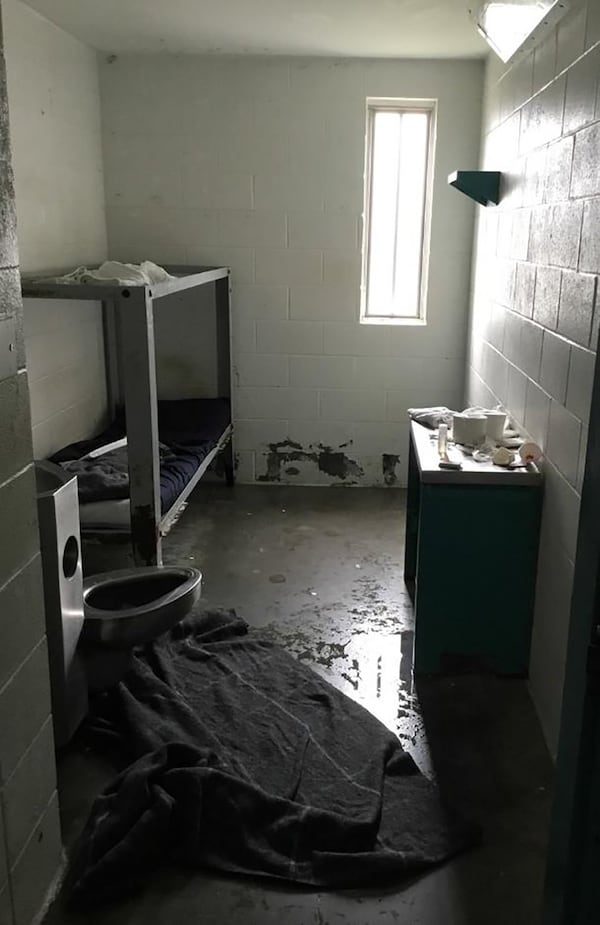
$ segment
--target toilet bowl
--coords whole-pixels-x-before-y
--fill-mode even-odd
[[[171,628],[189,614],[200,597],[202,576],[198,570],[190,567],[151,567],[105,572],[83,579],[77,479],[50,461],[35,462],[46,616],[55,736],[58,746],[68,743],[87,711],[87,692],[106,688],[118,682],[126,672],[135,646],[148,642]]]
[[[87,578],[83,587],[84,622],[81,637],[81,651],[84,661],[89,689],[94,692],[117,684],[126,673],[130,664],[134,647],[150,641],[171,628],[188,615],[200,596],[202,575],[198,570],[190,567],[168,567],[157,566],[109,572]]]
[[[109,572],[89,577],[83,584],[84,620],[81,640],[85,645],[96,644],[114,648],[125,648],[147,642],[169,629],[186,616],[200,597],[202,574],[196,569],[189,567],[166,567],[158,566]]]

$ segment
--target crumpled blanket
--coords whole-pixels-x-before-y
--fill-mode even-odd
[[[97,268],[89,268],[82,266],[63,276],[52,278],[51,282],[82,284],[94,284],[111,283],[130,286],[150,285],[175,278],[164,269],[151,261],[144,261],[138,265],[113,261],[107,261]]]
[[[91,456],[87,455],[79,459],[61,462],[61,467],[71,475],[76,475],[78,480],[78,495],[81,503],[128,498],[129,494],[128,450],[125,446],[110,451],[99,456]],[[170,448],[161,444],[159,450],[161,461],[170,458],[173,454]]]
[[[474,842],[477,830],[452,816],[441,803],[437,788],[422,775],[397,738],[373,716],[280,647],[260,637],[231,612],[213,612],[192,617],[133,657],[133,668],[117,688],[103,694],[93,707],[92,743],[119,756],[122,764],[132,761],[96,801],[68,871],[66,887],[71,904],[82,908],[132,893],[149,880],[158,864],[172,863],[220,869],[234,873],[267,876],[323,888],[360,887],[396,881],[441,862]]]

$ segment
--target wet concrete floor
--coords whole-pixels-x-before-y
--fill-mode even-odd
[[[524,682],[481,675],[420,679],[415,686],[411,672],[413,618],[411,602],[402,579],[403,536],[405,495],[401,490],[199,486],[180,522],[165,541],[165,562],[197,565],[204,574],[203,593],[206,606],[229,606],[366,707],[395,732],[425,774],[435,779],[453,804],[483,824],[483,844],[449,864],[391,890],[319,892],[230,877],[207,871],[168,870],[135,899],[86,914],[85,922],[111,925],[165,924],[229,925],[364,925],[394,923],[410,925],[531,925],[538,921],[553,771]],[[64,839],[70,845],[84,821],[91,801],[112,772],[75,747],[58,763]],[[46,918],[47,925],[79,922],[79,917],[65,913],[59,897]]]

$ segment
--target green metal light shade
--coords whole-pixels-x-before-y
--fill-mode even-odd
[[[485,206],[498,204],[500,200],[500,181],[501,173],[497,171],[471,171],[457,170],[448,176],[448,183],[480,204]]]

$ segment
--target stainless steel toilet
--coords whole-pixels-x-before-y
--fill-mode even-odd
[[[116,684],[126,673],[135,646],[149,642],[178,623],[189,613],[200,597],[202,576],[198,570],[190,567],[161,567],[137,568],[104,573],[89,577],[82,583],[78,503],[76,479],[57,466],[45,461],[36,464],[47,629],[51,666],[53,670],[53,708],[56,723],[60,719],[60,733],[57,737],[57,744],[66,744],[86,710],[85,679],[91,692]],[[72,682],[75,668],[82,664],[85,674],[82,692],[75,698]]]
[[[188,615],[200,596],[202,575],[198,570],[190,567],[166,567],[158,566],[109,572],[87,578],[83,587],[84,619],[80,642],[80,650],[85,666],[90,691],[102,690],[114,685],[127,673],[134,647],[148,642],[170,629]]]
[[[84,619],[81,638],[82,644],[105,646],[111,648],[125,648],[147,642],[169,629],[185,617],[199,598],[201,589],[201,573],[196,569],[189,567],[165,567],[159,566],[109,572],[88,578],[83,585]]]

